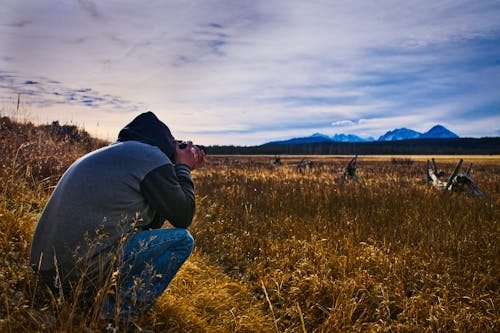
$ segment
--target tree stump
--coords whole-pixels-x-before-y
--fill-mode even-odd
[[[344,170],[343,174],[342,175],[342,179],[347,179],[358,180],[359,178],[356,172],[357,172],[357,156],[359,155],[355,155],[348,164]]]
[[[429,160],[427,160],[426,177],[428,182],[431,182],[434,187],[442,192],[451,191],[468,193],[474,196],[481,196],[488,197],[475,183],[469,176],[472,169],[472,163],[468,166],[465,172],[459,172],[463,162],[463,159],[459,159],[453,171],[445,182],[440,178],[444,176],[444,172],[439,172],[433,157],[432,160],[432,169]]]

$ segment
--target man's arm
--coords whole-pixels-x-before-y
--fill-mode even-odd
[[[153,170],[147,174],[141,183],[141,191],[148,203],[158,213],[160,218],[167,219],[173,226],[181,228],[186,228],[191,224],[195,209],[195,204],[194,185],[191,179],[189,167],[183,164],[171,165],[173,164],[167,164]]]
[[[187,147],[181,149],[177,141],[174,141],[175,147],[175,165],[169,164],[160,167],[147,174],[141,184],[141,191],[152,208],[156,210],[159,215],[155,220],[156,223],[159,218],[164,218],[169,220],[175,227],[186,228],[191,224],[195,209],[195,204],[194,185],[191,179],[191,171],[204,165],[205,159],[205,152],[194,146],[191,141],[187,141]]]

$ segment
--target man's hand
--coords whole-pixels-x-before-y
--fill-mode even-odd
[[[174,159],[176,164],[184,164],[188,166],[192,170],[199,168],[204,164],[205,160],[205,152],[197,147],[193,145],[191,141],[187,141],[187,146],[183,149],[179,148],[179,143],[174,139],[175,150]]]

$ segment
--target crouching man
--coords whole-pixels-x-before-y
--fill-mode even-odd
[[[171,282],[176,273],[189,256],[193,247],[193,238],[187,230],[192,221],[195,210],[194,185],[191,178],[191,171],[202,166],[205,159],[205,152],[190,142],[181,148],[166,125],[150,111],[139,115],[120,131],[117,142],[88,154],[77,160],[62,176],[50,198],[38,222],[33,236],[31,252],[31,264],[37,272],[39,279],[54,290],[69,295],[79,287],[92,295],[106,295],[99,299],[102,319],[116,318],[125,323],[135,319],[149,310]],[[176,228],[161,228],[166,219]]]

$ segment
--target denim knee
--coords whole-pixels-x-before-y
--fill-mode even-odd
[[[180,242],[184,245],[183,248],[185,250],[182,254],[186,255],[185,256],[185,261],[189,257],[192,252],[194,245],[194,240],[193,236],[189,233],[189,231],[185,229],[181,229],[180,232],[179,242]]]

